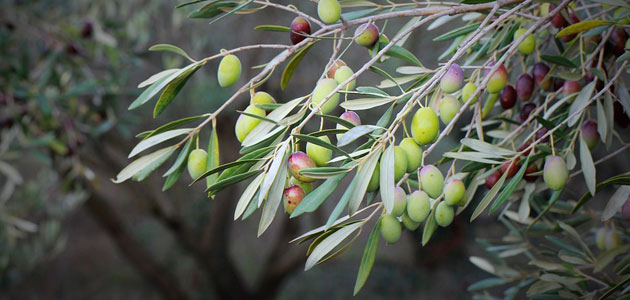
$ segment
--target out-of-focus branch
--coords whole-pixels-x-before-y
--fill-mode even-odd
[[[91,194],[86,202],[86,206],[89,211],[107,232],[121,252],[143,277],[160,291],[163,296],[167,299],[187,299],[186,295],[170,272],[159,265],[152,257],[132,236],[128,231],[122,220],[103,196],[100,191],[88,183]]]

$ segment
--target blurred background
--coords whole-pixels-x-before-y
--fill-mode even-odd
[[[126,156],[138,141],[133,135],[179,118],[215,110],[234,90],[219,88],[215,76],[217,62],[211,62],[197,72],[162,116],[153,120],[150,105],[128,112],[127,107],[141,91],[136,85],[161,70],[184,66],[184,58],[172,54],[146,51],[153,44],[167,43],[179,46],[197,59],[243,45],[261,43],[289,43],[288,34],[255,32],[252,27],[263,24],[289,25],[293,15],[269,8],[248,16],[232,16],[209,26],[207,20],[186,18],[189,8],[175,9],[176,0],[119,0],[101,1],[79,0],[0,0],[0,243],[0,299],[349,299],[351,295],[367,235],[365,232],[345,254],[304,273],[306,245],[287,244],[294,237],[324,223],[340,194],[338,190],[316,213],[290,220],[279,213],[270,231],[256,239],[259,212],[245,221],[232,221],[233,210],[244,185],[232,186],[209,200],[201,185],[187,187],[190,180],[186,174],[172,189],[162,193],[163,178],[157,172],[144,181],[115,185],[110,181],[129,161]],[[505,229],[489,216],[471,224],[465,214],[447,229],[439,228],[428,247],[420,247],[420,233],[406,233],[397,245],[380,245],[372,274],[357,299],[469,298],[466,287],[488,275],[467,261],[470,255],[484,255],[476,238],[500,238]],[[278,73],[258,89],[271,93],[281,103],[309,92],[325,65],[332,43],[322,42],[312,49],[287,90],[280,90]],[[239,145],[233,132],[237,109],[242,110],[250,100],[245,95],[218,119],[222,163],[236,159]],[[449,26],[430,32],[418,31],[407,43],[407,48],[423,60],[428,67],[437,67],[437,57],[449,43],[431,43],[431,38],[449,30]],[[262,64],[278,52],[270,50],[243,52],[239,56],[245,67],[240,84],[257,72],[248,67]],[[352,49],[344,60],[356,70],[369,58],[363,49]],[[388,22],[386,33],[392,37],[406,20]],[[359,79],[359,85],[378,84],[379,78],[371,73]],[[299,0],[300,9],[314,14],[314,3]],[[446,150],[454,147],[459,139],[458,132],[442,145]],[[380,112],[361,115],[362,119],[375,122]],[[201,131],[202,145],[207,143],[209,132]],[[398,62],[389,62],[384,67],[393,70]]]

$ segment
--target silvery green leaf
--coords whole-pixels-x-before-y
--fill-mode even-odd
[[[623,107],[626,115],[630,118],[630,94],[627,89],[623,83],[623,80],[621,80],[619,85],[615,90],[619,100]]]
[[[184,128],[182,129],[176,129],[152,136],[142,141],[135,146],[129,154],[128,159],[147,149],[160,143],[173,138],[181,135],[190,133],[194,128]]]
[[[496,275],[496,270],[495,268],[490,262],[483,258],[474,256],[471,256],[469,259],[470,262],[479,268],[491,274]]]
[[[606,147],[608,150],[612,142],[613,129],[614,123],[613,125],[614,120],[613,115],[614,115],[614,111],[613,102],[611,95],[607,92],[604,97],[604,109],[606,117],[606,121],[607,133],[604,140]]]
[[[260,136],[266,136],[268,132],[272,130],[275,125],[272,123],[264,121],[261,121],[247,136],[243,141],[242,144],[243,147],[254,145],[258,141],[262,140]],[[267,118],[277,122],[279,122],[283,119],[298,105],[308,97],[301,97],[285,103],[279,107],[273,110],[267,117]]]
[[[617,190],[610,199],[607,204],[602,213],[602,221],[606,221],[612,218],[616,213],[620,211],[625,202],[629,200],[630,194],[630,186],[622,185]]]
[[[580,161],[582,170],[585,180],[586,184],[591,195],[595,195],[596,187],[596,170],[592,158],[590,151],[583,137],[581,135],[580,140]]]
[[[359,179],[355,187],[355,191],[350,199],[349,203],[349,207],[350,215],[354,215],[357,211],[365,194],[368,185],[379,159],[380,151],[375,151],[368,156],[363,164],[357,172],[356,177],[357,175]]]
[[[342,242],[349,236],[357,230],[363,226],[364,222],[359,222],[344,227],[336,231],[321,242],[317,245],[308,258],[305,265],[305,270],[308,270],[315,266],[322,258],[336,247]]]
[[[535,183],[527,183],[525,186],[524,191],[518,211],[518,218],[521,223],[525,222],[529,216],[531,211],[530,204],[529,202],[532,195],[535,190]]]
[[[448,23],[458,17],[458,15],[452,15],[454,16],[449,15],[445,15],[438,18],[429,25],[427,29],[429,31],[437,28],[447,23]]]
[[[584,111],[583,107],[587,104],[591,97],[595,88],[596,80],[594,80],[583,88],[573,101],[569,109],[569,113],[568,124],[570,127],[574,126],[581,117],[581,113],[578,113],[571,117],[575,113],[581,110],[582,112]]]
[[[152,84],[174,72],[181,70],[176,68],[174,69],[170,69],[164,70],[155,74],[151,76],[147,79],[139,84],[137,87],[139,88],[143,88]]]
[[[391,214],[394,207],[394,190],[395,186],[394,177],[394,145],[390,144],[384,152],[381,159],[380,168],[380,192],[383,203],[387,213]]]
[[[264,177],[265,173],[261,173],[252,181],[244,191],[241,196],[236,206],[234,216],[234,220],[236,220],[241,216],[248,206],[250,202],[254,196]]]
[[[507,173],[506,171],[500,178],[479,203],[475,209],[470,219],[471,222],[477,218],[485,209],[492,201],[497,194],[501,189],[506,179]]]
[[[401,66],[396,69],[397,72],[401,74],[408,75],[413,75],[424,74],[433,72],[433,70],[421,67],[415,66]]]
[[[569,152],[567,155],[567,166],[568,170],[573,170],[577,163],[575,155],[574,156],[573,152]]]
[[[469,186],[466,189],[464,198],[465,197],[466,201],[464,205],[457,208],[456,216],[457,215],[458,215],[465,210],[472,200],[479,186],[483,184],[484,180],[479,179],[483,176],[485,169],[480,169],[475,175],[470,182]]]
[[[381,81],[381,83],[376,87],[381,88],[387,88],[396,87],[403,84],[411,82],[418,79],[421,76],[417,75],[408,75],[406,76],[399,77],[395,78],[392,78],[397,82],[395,82],[390,79],[386,79]]]
[[[288,170],[287,165],[287,160],[284,156],[279,154],[282,158],[279,169],[277,172],[269,191],[265,204],[263,208],[257,235],[259,238],[264,233],[271,224],[281,203]],[[282,147],[281,151],[286,152],[286,148]],[[265,182],[270,174],[269,173],[265,177]],[[261,195],[263,191],[261,186]],[[285,145],[289,145],[288,141]]]
[[[474,150],[488,154],[492,154],[506,156],[514,156],[517,152],[503,148],[497,146],[486,142],[475,139],[465,138],[460,141],[464,146],[467,146]]]
[[[150,165],[154,162],[159,159],[164,155],[174,150],[176,146],[172,146],[165,148],[161,149],[147,155],[141,157],[137,159],[121,170],[117,175],[115,179],[112,179],[112,182],[116,183],[120,183],[125,181],[133,176]]]
[[[608,127],[608,122],[606,114],[602,101],[596,101],[597,121],[597,130],[600,136],[601,141],[604,143],[606,142],[606,139]]]
[[[474,152],[447,152],[442,155],[445,157],[447,157],[461,160],[472,161],[488,164],[497,164],[501,162],[502,161],[498,161],[489,159],[490,158],[494,158],[494,156],[487,157],[486,153]]]
[[[365,110],[380,106],[391,102],[396,99],[393,97],[387,97],[383,98],[364,98],[352,100],[345,101],[340,104],[340,106],[348,110]]]
[[[354,127],[349,130],[342,135],[337,144],[338,147],[342,147],[351,143],[360,137],[373,131],[377,129],[380,129],[382,127],[371,125],[361,125]]]
[[[263,201],[266,197],[276,177],[281,174],[280,170],[283,169],[282,166],[286,166],[285,163],[287,161],[285,158],[289,144],[291,144],[286,140],[279,148],[265,176],[265,178],[261,186],[258,201],[258,207],[260,207]]]

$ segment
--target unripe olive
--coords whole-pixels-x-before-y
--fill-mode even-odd
[[[533,35],[532,34],[528,34],[522,42],[517,47],[519,52],[525,55],[528,55],[532,53],[535,49],[535,47],[536,43]],[[526,28],[520,28],[514,32],[514,38],[515,40],[519,38],[526,32]]]
[[[238,118],[235,127],[235,133],[237,138],[239,142],[243,142],[243,141],[248,135],[261,121],[260,119],[242,114]],[[243,111],[247,113],[264,117],[265,115],[265,111],[253,105],[250,105]]]
[[[539,62],[534,65],[532,73],[535,81],[537,85],[538,85],[544,90],[548,90],[550,89],[552,84],[551,77],[547,77],[547,75],[550,69],[545,63]]]
[[[605,228],[603,227],[598,229],[595,236],[595,240],[597,248],[601,250],[605,250],[606,248],[605,241],[608,234],[608,230]]]
[[[429,214],[431,209],[431,205],[429,197],[424,191],[415,191],[407,196],[407,204],[406,208],[407,214],[412,221],[417,222],[422,222],[426,219]]]
[[[406,212],[401,216],[402,222],[406,229],[411,231],[415,231],[421,224],[420,222],[413,221],[408,215]]]
[[[579,82],[577,81],[566,80],[563,85],[563,96],[567,97],[568,96],[574,94],[575,94],[581,91],[581,86]],[[573,101],[576,96],[574,96],[566,100],[568,101],[566,102],[571,103]]]
[[[437,205],[435,213],[435,219],[436,221],[441,227],[445,227],[449,226],[452,222],[454,218],[454,209],[445,202],[441,202]]]
[[[621,240],[619,234],[615,231],[613,230],[609,230],[606,236],[604,241],[604,245],[606,250],[611,250],[621,246]]]
[[[328,161],[332,159],[332,150],[309,142],[306,146],[306,152],[309,157],[313,160],[318,167],[324,167],[328,165]],[[329,137],[325,136],[320,136],[319,139],[325,142],[330,143]]]
[[[189,174],[191,178],[196,179],[200,176],[206,171],[207,161],[207,152],[202,149],[196,149],[191,151],[188,157],[187,163],[187,167]]]
[[[508,81],[508,75],[507,70],[503,64],[494,72],[490,75],[490,68],[494,67],[495,62],[488,65],[488,69],[484,72],[486,77],[490,76],[486,89],[490,93],[498,93],[507,85]]]
[[[350,67],[346,66],[342,66],[337,69],[335,73],[334,78],[336,80],[337,84],[340,84],[344,82],[352,76],[354,75],[354,73]],[[342,89],[346,91],[349,91],[354,89],[356,84],[356,80],[352,80],[343,88]]]
[[[275,104],[276,102],[274,98],[269,94],[265,92],[261,91],[260,92],[256,92],[252,98],[250,100],[250,104],[253,105],[260,104],[258,105],[269,104]],[[266,112],[269,113],[269,111]]]
[[[337,82],[333,79],[326,79],[319,80],[312,94],[312,103],[318,105],[337,87]],[[337,107],[339,99],[339,94],[335,93],[332,97],[325,102],[321,107],[321,114],[327,114],[333,111]]]
[[[293,185],[284,189],[283,196],[283,204],[285,212],[289,214],[293,213],[298,204],[302,201],[306,194],[302,188],[298,185]]]
[[[299,43],[306,38],[306,35],[311,35],[311,29],[310,24],[308,20],[302,17],[298,16],[291,22],[290,29],[290,39],[294,45]]]
[[[450,123],[461,107],[460,102],[454,96],[450,95],[445,95],[440,102],[439,107],[440,118],[445,125],[447,125]]]
[[[436,167],[432,165],[425,165],[420,172],[420,178],[421,186],[422,190],[426,192],[431,198],[435,199],[439,197],[442,192],[444,183],[444,178],[440,170]]]
[[[230,54],[223,57],[219,65],[218,70],[217,78],[220,86],[225,87],[231,86],[239,80],[242,70],[241,62],[237,56]]]
[[[380,184],[380,165],[381,164],[377,163],[369,183],[368,182],[367,192],[373,192],[377,190],[379,188]]]
[[[516,83],[516,90],[518,98],[524,101],[529,100],[531,97],[533,92],[534,86],[534,81],[530,74],[525,73],[525,74],[520,75]]]
[[[494,107],[497,99],[498,99],[500,94],[498,93],[489,93],[487,96],[486,100],[483,105],[482,110],[481,118],[483,119],[487,117],[490,113]]]
[[[314,180],[313,178],[303,175],[299,174],[299,170],[300,171],[304,169],[315,168],[316,166],[315,162],[305,153],[301,151],[298,151],[289,156],[288,160],[289,168],[293,176],[297,179],[303,182],[313,182]]]
[[[380,34],[379,36],[378,43],[385,43],[385,44],[389,43],[389,38],[384,34]],[[384,55],[377,61],[381,63],[385,61],[385,59],[389,56]],[[371,48],[368,48],[368,54],[371,56],[373,56],[373,47],[369,47]]]
[[[377,26],[372,23],[367,23],[365,24],[359,25],[355,31],[354,37],[355,43],[361,46],[371,48],[376,43],[379,38],[379,30]]]
[[[429,107],[424,107],[417,110],[412,118],[411,129],[412,136],[419,145],[425,145],[433,142],[433,141],[438,135],[439,127],[439,123],[438,118],[435,112]]]
[[[330,24],[337,22],[339,20],[341,13],[341,6],[337,0],[319,0],[317,8],[318,15],[320,19],[325,23]]]
[[[360,118],[356,112],[352,111],[346,111],[340,115],[340,118],[353,124],[357,126],[361,125],[361,121]],[[348,129],[348,128],[340,124],[336,124],[336,129]],[[336,136],[338,141],[340,140],[343,135],[344,134],[337,134]]]
[[[456,64],[452,64],[442,78],[440,84],[441,89],[448,94],[453,93],[461,89],[464,84],[464,76],[462,68]]]
[[[343,60],[339,59],[331,66],[327,73],[327,77],[329,78],[333,78],[333,80],[337,69],[343,66],[346,66],[346,64]]]
[[[565,185],[568,179],[568,172],[566,164],[564,160],[559,156],[547,156],[545,163],[543,177],[545,182],[547,186],[553,190],[561,190]]]
[[[593,120],[589,120],[585,122],[584,122],[581,127],[581,134],[589,149],[593,149],[599,144],[600,140],[600,134],[598,133],[597,126],[597,122]]]
[[[382,215],[381,224],[381,234],[384,239],[388,244],[392,244],[397,242],[401,238],[402,229],[400,223],[397,218],[388,214]]]
[[[525,173],[523,177],[527,182],[534,182],[537,180],[537,176],[532,175],[530,174],[537,172],[538,170],[538,168],[534,163],[526,168]]]
[[[401,147],[395,145],[394,150],[394,179],[396,182],[400,180],[405,174],[406,173],[408,164],[407,160],[407,156],[405,152]]]
[[[399,147],[405,152],[407,159],[407,172],[410,173],[414,171],[419,168],[421,162],[422,156],[422,148],[417,144],[413,138],[405,138],[400,142]]]
[[[407,196],[404,190],[400,187],[396,187],[394,191],[394,205],[393,209],[391,213],[393,216],[398,217],[402,215],[405,211],[406,210]]]
[[[297,185],[301,187],[305,194],[308,194],[313,190],[312,183],[303,182],[299,180],[294,177],[290,177],[289,182],[289,186]]]
[[[474,83],[470,82],[469,82],[464,85],[462,92],[462,100],[464,103],[468,101],[471,97],[477,88],[477,87]],[[478,95],[476,95],[469,105],[475,104],[478,98]]]
[[[501,106],[505,109],[509,109],[511,108],[515,105],[517,96],[515,88],[513,86],[508,84],[508,85],[501,90],[500,95],[500,102]]]
[[[503,174],[502,173],[500,170],[498,170],[488,176],[485,180],[485,186],[489,189],[491,189],[499,180]]]
[[[458,179],[452,179],[447,181],[444,187],[444,202],[451,206],[458,204],[464,197],[465,193],[465,186],[462,180]]]
[[[521,158],[517,158],[513,160],[508,160],[508,161],[504,163],[500,169],[501,173],[507,173],[506,178],[512,178],[518,171],[520,167],[518,164]]]

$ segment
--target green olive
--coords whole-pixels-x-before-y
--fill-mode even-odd
[[[328,161],[332,159],[332,150],[316,144],[311,143],[307,143],[306,148],[306,152],[309,157],[313,160],[318,167],[323,167],[328,165]],[[325,136],[320,136],[319,139],[327,143],[330,143],[329,137]]]
[[[387,214],[382,216],[381,225],[381,234],[384,239],[388,244],[392,244],[397,242],[401,238],[402,229],[400,223],[397,218],[391,215]]]
[[[220,87],[227,87],[232,85],[238,81],[240,77],[242,70],[241,62],[237,56],[231,54],[224,56],[221,61],[218,68],[218,72],[217,76]]]
[[[191,151],[188,157],[187,166],[188,171],[192,179],[196,179],[204,173],[205,173],[207,164],[207,152],[202,149],[196,149]]]

